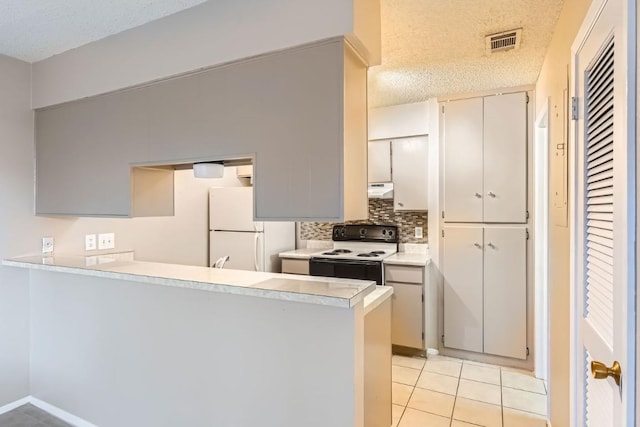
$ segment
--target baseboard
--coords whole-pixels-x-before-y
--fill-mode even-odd
[[[97,426],[83,419],[61,409],[43,401],[31,396],[28,399],[28,403],[29,403],[70,424],[77,427],[97,427]]]
[[[0,408],[0,414],[3,414],[23,405],[30,403],[30,396],[28,396],[21,399],[11,403],[5,405],[1,407]]]

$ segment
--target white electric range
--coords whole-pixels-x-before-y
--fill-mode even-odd
[[[332,239],[334,243],[333,249],[328,249],[313,255],[309,262],[309,269],[310,275],[319,276],[371,280],[375,280],[378,285],[384,284],[383,259],[396,253],[398,248],[398,227],[390,225],[350,224],[348,225],[337,225],[333,226]]]

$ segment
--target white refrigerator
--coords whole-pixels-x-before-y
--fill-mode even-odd
[[[226,187],[222,188],[210,188],[209,193],[209,266],[213,265],[220,257],[229,257],[223,268],[267,272],[281,272],[279,253],[295,249],[295,222],[256,222],[252,219],[254,215],[253,202],[253,187]]]

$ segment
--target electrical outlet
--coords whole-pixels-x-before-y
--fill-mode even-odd
[[[414,230],[414,235],[416,239],[420,239],[423,238],[423,227],[415,227]]]
[[[85,236],[85,250],[88,251],[97,249],[97,245],[96,234],[88,234],[86,235]]]
[[[54,238],[52,237],[43,237],[42,240],[42,253],[45,254],[52,254],[54,250]]]
[[[98,235],[98,249],[111,249],[115,248],[115,234],[113,233],[102,233]]]

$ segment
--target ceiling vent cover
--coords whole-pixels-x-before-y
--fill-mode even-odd
[[[486,53],[490,54],[495,52],[506,51],[513,49],[518,49],[520,45],[522,29],[511,30],[499,33],[488,35],[485,37]]]

